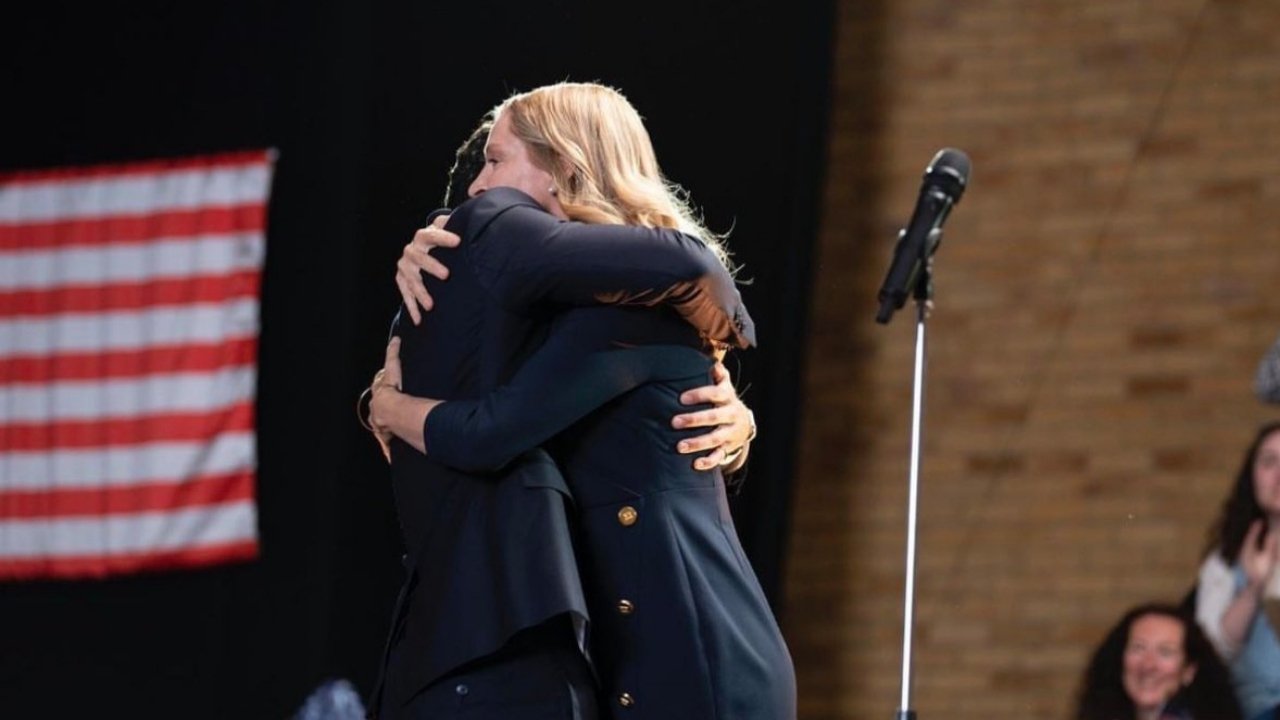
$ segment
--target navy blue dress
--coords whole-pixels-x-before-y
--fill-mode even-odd
[[[571,309],[558,316],[545,345],[525,364],[512,383],[481,399],[443,403],[429,415],[423,434],[429,458],[477,473],[499,468],[528,449],[544,443],[560,467],[573,494],[583,580],[592,623],[589,643],[600,675],[609,716],[619,718],[714,720],[779,720],[796,716],[794,672],[787,648],[754,573],[741,548],[727,504],[723,475],[718,470],[699,471],[673,448],[685,433],[671,429],[670,418],[687,409],[679,404],[680,393],[709,383],[711,360],[702,354],[699,334],[670,313],[612,307]]]

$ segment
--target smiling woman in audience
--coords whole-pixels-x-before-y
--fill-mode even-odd
[[[1129,610],[1110,631],[1095,652],[1084,676],[1075,714],[1076,720],[1240,720],[1241,715],[1230,685],[1229,675],[1199,628],[1173,605],[1147,604]]]

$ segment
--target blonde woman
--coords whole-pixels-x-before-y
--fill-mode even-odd
[[[600,682],[605,714],[618,717],[771,720],[795,716],[794,674],[786,646],[737,538],[727,504],[722,473],[714,463],[692,462],[678,451],[691,432],[671,427],[682,396],[712,379],[717,338],[739,342],[751,326],[744,309],[709,319],[707,303],[682,302],[676,312],[638,305],[684,297],[699,285],[695,283],[674,290],[655,288],[612,298],[633,304],[565,308],[554,317],[546,343],[524,363],[510,383],[484,397],[444,402],[399,391],[400,359],[395,343],[389,349],[383,382],[374,392],[374,421],[430,458],[475,474],[501,469],[530,449],[543,445],[558,465],[573,493],[579,560],[590,615],[589,646]],[[500,106],[486,149],[486,166],[472,186],[473,204],[540,208],[552,217],[603,225],[678,229],[696,238],[723,262],[717,239],[700,227],[672,187],[662,179],[647,133],[635,110],[617,91],[594,84],[560,84],[517,95]],[[487,232],[473,217],[459,228],[463,248]],[[615,273],[630,249],[615,245],[598,272]],[[524,268],[507,266],[512,282],[523,283]],[[560,380],[572,380],[572,392],[561,391]]]

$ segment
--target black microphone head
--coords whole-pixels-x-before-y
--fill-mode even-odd
[[[927,167],[925,173],[925,182],[934,182],[941,186],[953,203],[958,202],[966,187],[971,170],[971,163],[967,154],[956,148],[944,148],[936,154]]]

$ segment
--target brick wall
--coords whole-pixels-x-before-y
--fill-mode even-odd
[[[890,718],[899,703],[902,585],[914,320],[909,308],[883,328],[872,321],[894,234],[913,206],[923,166],[941,146],[965,148],[975,164],[970,188],[947,226],[935,280],[938,307],[931,322],[920,528],[913,707],[923,720],[1066,718],[1088,653],[1123,609],[1142,600],[1180,598],[1193,582],[1205,536],[1256,424],[1280,413],[1253,400],[1249,384],[1258,358],[1280,331],[1280,2],[1273,0],[859,0],[839,6],[828,174],[816,270],[803,421],[787,574],[786,631],[798,667],[802,718]]]

